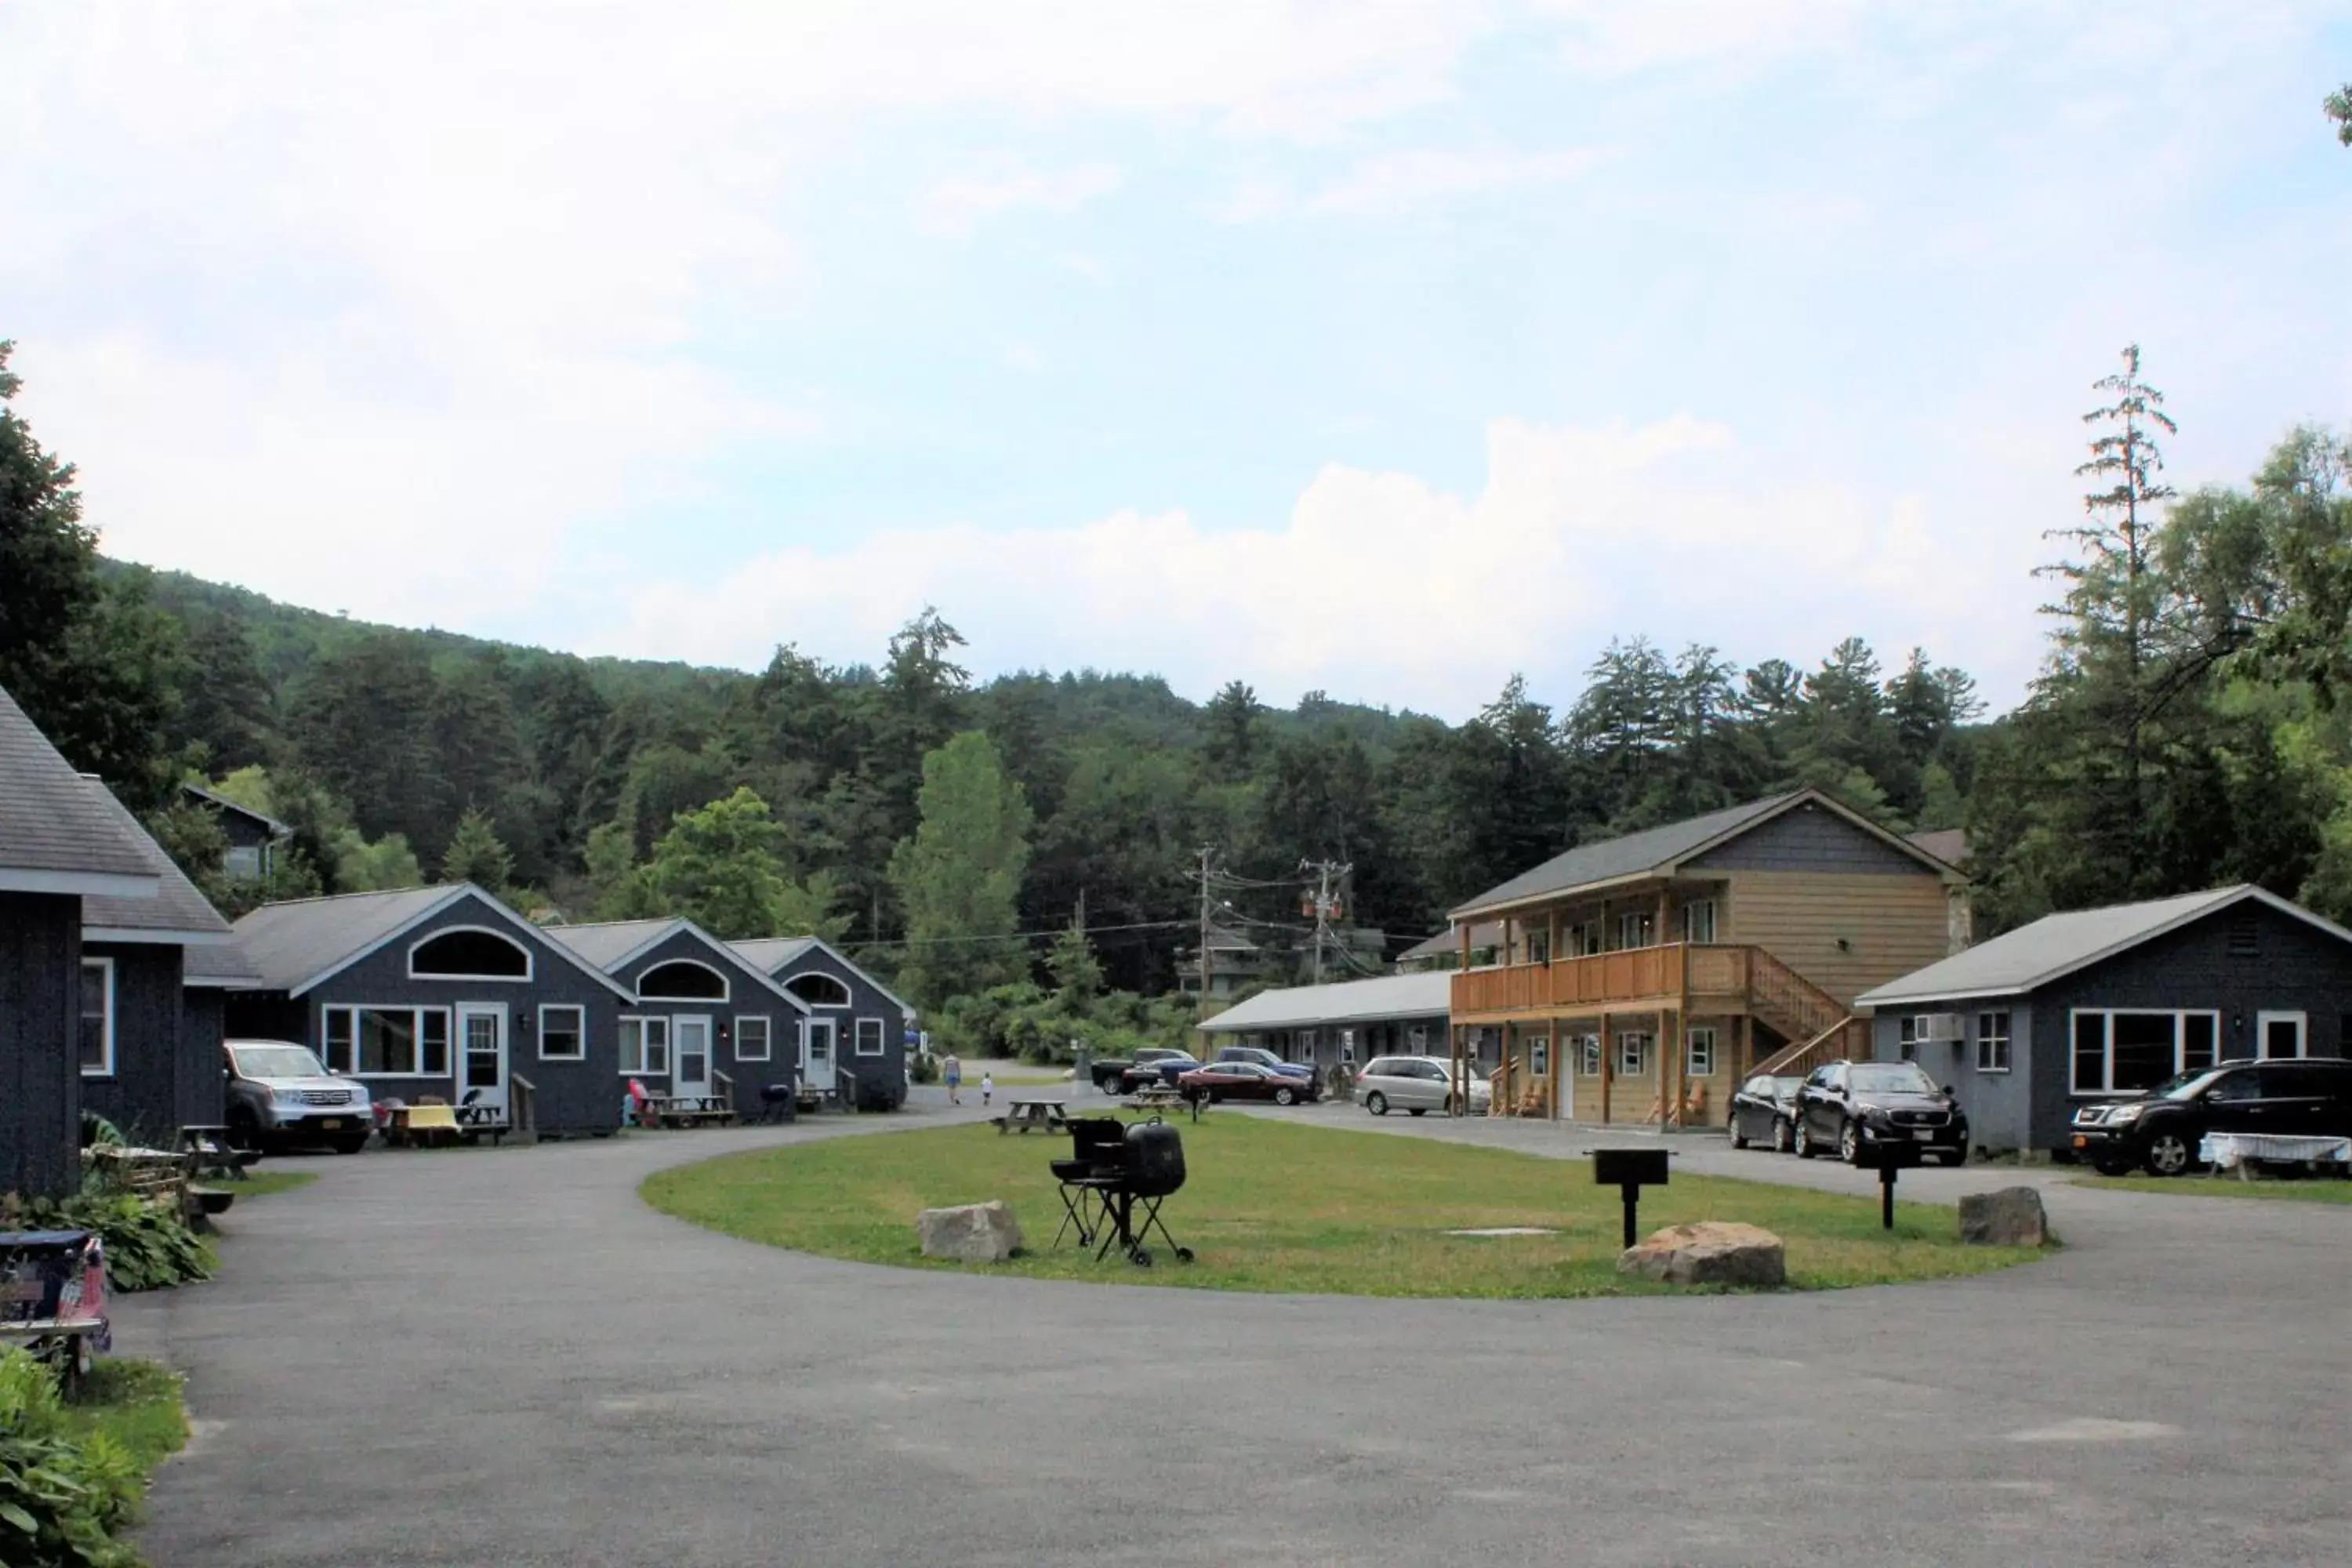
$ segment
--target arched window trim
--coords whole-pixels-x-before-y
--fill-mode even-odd
[[[826,972],[816,970],[794,975],[782,983],[783,989],[810,1007],[846,1010],[854,1005],[853,992],[847,983]],[[839,1000],[822,1000],[805,994],[798,987],[811,982],[821,982],[832,986]]]
[[[640,1000],[687,1003],[731,1001],[731,987],[726,974],[712,965],[691,957],[678,957],[663,960],[652,965],[639,976],[636,990]],[[719,992],[714,996],[682,996],[670,994],[650,992],[645,989],[645,980],[655,973],[675,966],[688,966],[706,972],[718,983]]]
[[[534,982],[537,958],[530,947],[509,932],[483,925],[454,925],[436,928],[410,943],[407,952],[407,974],[412,980],[433,981],[456,981],[523,984]],[[492,937],[521,954],[524,971],[519,975],[418,972],[416,962],[418,951],[442,938],[462,933],[475,933]]]

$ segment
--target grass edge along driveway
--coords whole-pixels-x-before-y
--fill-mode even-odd
[[[1195,1264],[1178,1265],[1154,1237],[1159,1266],[1148,1269],[1051,1245],[1064,1213],[1046,1163],[1068,1147],[1058,1136],[1004,1137],[984,1123],[813,1142],[722,1156],[655,1173],[640,1190],[655,1208],[733,1237],[820,1255],[885,1265],[956,1269],[964,1266],[919,1257],[913,1222],[920,1208],[1003,1198],[1015,1209],[1027,1251],[988,1274],[1260,1291],[1444,1298],[1575,1298],[1666,1290],[1616,1274],[1622,1219],[1618,1190],[1595,1186],[1589,1164],[1433,1140],[1405,1139],[1214,1114],[1197,1124],[1181,1122],[1190,1179],[1163,1215],[1176,1239],[1198,1251]],[[1800,1187],[1677,1173],[1669,1185],[1644,1192],[1640,1231],[1704,1219],[1756,1223],[1783,1237],[1792,1287],[1823,1289],[1948,1278],[2004,1268],[2041,1255],[2030,1249],[1961,1246],[1952,1208],[1899,1203],[1895,1231],[1881,1230],[1878,1202]],[[1544,1236],[1467,1238],[1448,1231],[1507,1226],[1543,1228]]]
[[[2352,1205],[2352,1179],[2330,1176],[2309,1176],[2294,1179],[2263,1177],[2248,1183],[2233,1173],[2197,1174],[2170,1177],[2135,1175],[2110,1177],[2084,1173],[2071,1184],[2088,1191],[2114,1191],[2192,1196],[2244,1198]]]

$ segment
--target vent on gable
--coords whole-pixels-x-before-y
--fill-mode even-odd
[[[2257,956],[2259,952],[2259,932],[2257,914],[2252,908],[2245,908],[2231,914],[2227,929],[2227,952],[2231,956]]]

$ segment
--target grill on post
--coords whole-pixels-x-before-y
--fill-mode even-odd
[[[1137,1267],[1149,1267],[1153,1260],[1144,1240],[1155,1226],[1180,1261],[1192,1261],[1192,1251],[1176,1243],[1160,1215],[1160,1204],[1182,1187],[1187,1176],[1179,1131],[1156,1118],[1128,1127],[1110,1118],[1078,1118],[1067,1123],[1074,1141],[1071,1158],[1051,1162],[1050,1168],[1059,1182],[1066,1216],[1055,1240],[1075,1229],[1079,1246],[1096,1247],[1097,1258],[1106,1258],[1114,1245]]]

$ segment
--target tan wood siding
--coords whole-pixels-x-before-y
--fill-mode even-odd
[[[1947,892],[1936,875],[1867,875],[1801,872],[1740,871],[1731,874],[1730,906],[1737,910],[1737,941],[1763,947],[1816,984],[1844,1000],[1945,957],[1948,949]]]

